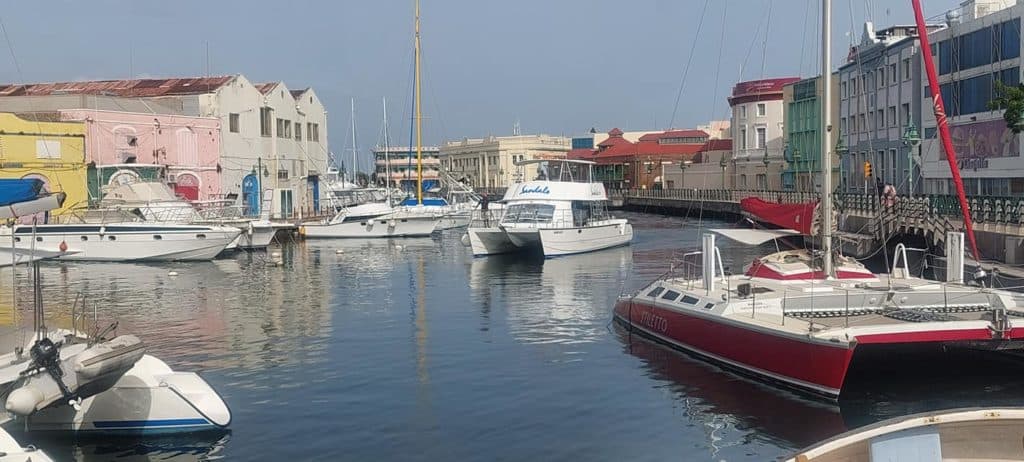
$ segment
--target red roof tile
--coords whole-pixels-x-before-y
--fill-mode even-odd
[[[0,96],[46,95],[63,94],[81,94],[104,95],[128,97],[146,97],[199,94],[212,92],[233,80],[236,76],[219,76],[213,77],[113,80],[108,80],[22,84],[0,84]]]
[[[613,136],[621,136],[623,135],[623,131],[618,128],[614,128],[608,132],[608,135]]]
[[[290,92],[293,97],[293,98],[297,98],[308,91],[309,90],[308,86],[307,88],[299,90],[290,90]]]
[[[577,148],[569,151],[566,155],[567,159],[584,160],[588,160],[594,157],[597,151],[592,149],[584,148]]]
[[[269,82],[263,83],[254,84],[254,87],[263,94],[266,95],[278,85],[278,82]]]

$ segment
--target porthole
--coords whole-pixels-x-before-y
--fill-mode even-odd
[[[206,239],[206,235],[204,234],[197,234],[196,237],[198,239]]]
[[[112,235],[111,235],[107,237],[109,241],[114,241],[116,240],[116,236]]]
[[[80,237],[81,241],[88,241],[88,236],[87,236],[84,235]]]
[[[21,238],[20,237],[16,237],[14,238],[15,242],[21,242]]]
[[[41,237],[37,236],[36,239],[37,242],[43,242],[43,237]]]
[[[156,240],[162,240],[162,236],[160,235],[153,235],[153,239]]]

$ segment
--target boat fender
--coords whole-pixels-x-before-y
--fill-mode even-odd
[[[246,232],[250,237],[253,234],[254,230],[253,225],[251,221],[249,221],[248,224]]]
[[[134,366],[136,362],[140,360],[145,353],[145,345],[139,338],[133,335],[123,335],[106,342],[95,345],[75,356],[72,368],[82,381],[97,378],[111,373],[126,372]]]
[[[68,250],[68,246],[65,240],[62,240],[60,244],[59,245],[59,249],[61,253],[65,252]]]
[[[388,221],[388,227],[391,228],[395,228],[397,225],[397,221],[393,219],[392,219]]]
[[[23,416],[29,415],[36,411],[38,404],[46,400],[41,390],[36,387],[21,387],[14,390],[9,394],[5,404],[6,410],[16,415]]]
[[[460,239],[461,243],[465,246],[470,246],[471,244],[468,233],[464,233]]]

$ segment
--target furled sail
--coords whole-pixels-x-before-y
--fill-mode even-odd
[[[759,198],[744,198],[740,202],[741,209],[750,214],[760,221],[766,222],[785,229],[790,229],[805,235],[812,235],[817,233],[819,226],[817,215],[818,201],[813,202],[793,204],[775,203],[765,201]]]

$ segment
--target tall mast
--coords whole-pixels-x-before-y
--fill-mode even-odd
[[[417,204],[422,204],[422,191],[423,187],[422,183],[423,179],[422,174],[422,118],[421,109],[420,54],[420,17],[419,0],[415,0],[415,32],[414,36],[415,72],[415,103],[416,141],[417,167]]]
[[[822,232],[823,271],[828,278],[833,277],[832,230],[833,219],[832,160],[831,145],[829,136],[831,131],[831,62],[830,58],[831,44],[831,0],[823,0],[822,17],[822,64],[820,82],[822,86],[821,119],[820,133],[821,137],[822,195],[821,206],[823,231]]]
[[[949,130],[948,122],[945,112],[936,70],[931,52],[927,27],[924,20],[922,8],[919,0],[912,0],[920,45],[920,52],[923,58],[934,103],[933,106],[937,127],[951,172],[952,179],[955,186],[962,213],[967,238],[976,261],[980,265],[982,260],[977,245],[973,229],[973,224],[965,192]]]
[[[391,206],[391,176],[389,152],[388,127],[388,122],[386,102],[386,97],[382,97],[383,109],[383,124],[384,146],[385,171],[386,177],[385,182],[388,205]]]
[[[357,152],[356,130],[354,101],[354,97],[350,99],[351,113],[351,118],[352,152],[352,164],[350,167],[350,181],[356,185]]]

